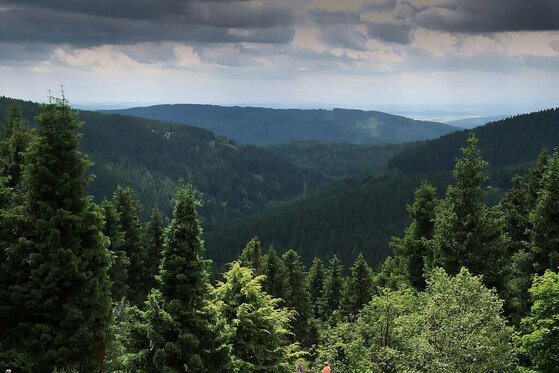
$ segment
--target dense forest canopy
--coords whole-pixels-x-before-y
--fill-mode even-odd
[[[542,151],[529,170],[513,178],[512,184],[493,206],[484,202],[489,166],[473,134],[462,144],[445,191],[425,182],[415,184],[408,210],[408,226],[391,239],[392,254],[374,269],[360,252],[349,267],[334,254],[317,253],[308,268],[297,248],[267,247],[255,236],[214,281],[211,275],[211,261],[206,259],[202,227],[198,212],[200,194],[190,182],[176,188],[170,222],[166,225],[157,209],[152,211],[149,220],[141,221],[138,198],[131,188],[119,187],[99,206],[85,193],[90,178],[90,162],[81,151],[78,115],[63,95],[42,106],[36,130],[27,125],[17,108],[12,109],[0,126],[0,367],[19,372],[229,372],[233,373],[292,372],[298,365],[313,373],[328,365],[335,371],[366,372],[557,372],[559,364],[559,244],[559,153]]]

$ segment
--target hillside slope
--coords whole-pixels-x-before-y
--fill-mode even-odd
[[[81,110],[78,117],[87,124],[81,128],[83,134],[82,149],[95,163],[90,171],[97,176],[88,190],[99,200],[111,196],[117,185],[129,186],[136,190],[146,210],[158,206],[168,215],[172,206],[172,200],[180,178],[187,180],[191,177],[203,200],[202,215],[207,225],[226,219],[232,219],[263,208],[271,203],[289,200],[310,193],[329,180],[313,170],[298,167],[281,157],[265,149],[237,144],[229,140],[215,136],[211,131],[191,126],[174,124],[128,116],[103,114]],[[21,108],[24,117],[32,123],[41,109],[39,104],[0,97],[0,121],[4,118],[14,104]]]
[[[210,105],[177,104],[175,105],[162,105],[115,110],[111,110],[106,112],[130,115],[179,123],[187,123],[202,127],[241,143],[263,145],[285,143],[294,141],[309,140],[358,144],[375,144],[398,143],[435,138],[458,129],[441,123],[420,121],[380,112],[342,109],[323,110],[277,109],[246,107],[227,107]]]
[[[218,230],[210,230],[207,235],[207,246],[209,255],[223,263],[236,255],[253,235],[258,235],[264,244],[272,244],[281,249],[297,247],[306,261],[315,255],[327,257],[336,253],[347,266],[352,262],[359,251],[363,251],[370,263],[378,264],[389,254],[388,243],[391,236],[400,234],[408,223],[406,204],[410,202],[414,191],[422,180],[427,180],[437,186],[439,194],[443,194],[451,180],[450,172],[461,147],[465,145],[470,131],[461,131],[438,139],[416,144],[396,155],[390,162],[391,170],[380,176],[359,177],[343,181],[309,198],[232,222]],[[502,188],[508,188],[513,175],[524,171],[535,159],[543,148],[552,148],[559,145],[559,110],[549,110],[542,112],[528,114],[486,125],[475,129],[482,155],[490,162],[490,177],[484,197],[488,203],[496,203],[500,197]]]

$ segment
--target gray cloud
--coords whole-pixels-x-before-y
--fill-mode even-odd
[[[418,25],[428,29],[451,32],[474,33],[487,33],[513,31],[540,31],[559,30],[559,0],[540,0],[536,1],[516,0],[470,0],[466,1],[458,0],[450,0],[438,5],[425,6],[413,17]]]
[[[335,47],[363,51],[368,49],[367,44],[368,38],[353,25],[347,25],[342,24],[338,25],[333,25],[320,28],[320,33],[319,35],[321,42],[331,47]]]
[[[334,25],[339,24],[356,24],[361,21],[360,14],[356,12],[344,11],[328,11],[322,9],[318,10],[310,10],[309,15],[310,19],[317,25],[322,26]]]
[[[391,11],[395,9],[397,5],[397,1],[395,0],[389,0],[381,1],[383,0],[380,1],[368,2],[362,6],[362,11],[381,12],[386,12]]]
[[[401,23],[402,24],[388,23],[370,23],[367,25],[368,33],[369,37],[381,40],[386,42],[400,44],[410,44],[413,39],[412,31],[412,27],[409,25]]]

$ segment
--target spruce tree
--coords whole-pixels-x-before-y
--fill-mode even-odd
[[[308,325],[311,308],[310,307],[310,296],[308,292],[308,288],[304,286],[305,282],[305,268],[298,253],[294,249],[289,249],[284,253],[282,257],[285,267],[286,288],[284,297],[285,305],[290,309],[296,312],[295,317],[291,325],[291,329],[297,340],[307,346],[308,329]]]
[[[156,285],[155,277],[157,274],[162,250],[164,229],[163,225],[163,221],[160,210],[154,207],[151,212],[150,219],[146,224],[145,231],[146,245],[146,258],[147,260],[145,268],[147,276],[145,282],[148,289],[154,288]]]
[[[433,238],[435,215],[435,209],[437,205],[436,190],[433,186],[424,181],[419,188],[415,191],[415,199],[413,204],[408,206],[408,210],[411,220],[411,224],[405,231],[403,238],[393,238],[390,245],[395,254],[403,261],[410,284],[417,289],[421,290],[425,288],[425,284],[424,272],[425,266],[432,262],[433,256],[431,249],[431,239]]]
[[[324,321],[328,320],[334,312],[338,310],[340,306],[342,292],[344,279],[343,278],[343,266],[335,254],[331,260],[330,259],[329,265],[324,282],[322,298],[319,304],[319,311],[321,319]]]
[[[468,140],[468,146],[462,149],[462,158],[457,160],[453,173],[455,184],[448,187],[446,197],[437,213],[435,221],[435,231],[433,240],[435,253],[435,264],[442,266],[449,274],[456,275],[464,265],[473,273],[483,275],[487,286],[501,288],[502,280],[503,260],[507,244],[506,235],[502,219],[496,208],[488,208],[482,202],[482,185],[487,179],[486,170],[487,162],[483,160],[477,147],[477,139],[472,135]]]
[[[262,274],[262,253],[260,240],[257,237],[253,237],[247,244],[243,250],[239,257],[239,261],[243,266],[248,267],[253,269],[255,274]]]
[[[112,201],[118,215],[118,220],[123,233],[123,244],[121,250],[125,252],[130,263],[128,267],[128,281],[127,286],[129,290],[127,296],[133,304],[140,304],[145,301],[145,298],[149,290],[147,285],[148,277],[147,265],[148,261],[146,249],[144,242],[144,233],[142,225],[140,221],[140,205],[136,194],[129,188],[119,187],[118,186],[113,195]]]
[[[292,372],[294,362],[298,354],[296,345],[289,341],[289,323],[293,317],[293,312],[279,306],[280,300],[272,297],[262,289],[262,276],[254,277],[252,269],[243,267],[238,262],[234,262],[229,271],[224,274],[224,282],[220,282],[215,290],[216,306],[227,322],[232,345],[233,365],[232,371],[247,373],[274,372]]]
[[[319,304],[322,298],[323,294],[325,274],[325,268],[322,261],[319,257],[314,257],[308,273],[307,275],[306,286],[310,295],[311,313],[314,318],[318,318],[320,313]]]
[[[224,334],[215,329],[218,324],[208,305],[208,293],[209,289],[208,276],[209,261],[203,258],[202,230],[199,221],[197,210],[198,203],[193,186],[188,184],[177,192],[172,221],[165,234],[161,263],[158,278],[160,288],[152,290],[149,299],[148,306],[149,335],[155,370],[160,372],[173,371],[183,371],[185,364],[191,372],[214,372],[223,370],[227,357],[227,348],[222,339]]]
[[[345,284],[342,300],[341,308],[343,316],[348,318],[357,315],[362,308],[372,299],[373,291],[373,282],[372,271],[362,254],[360,252],[351,269],[351,273]]]
[[[112,264],[109,271],[109,276],[112,283],[111,290],[111,296],[114,301],[119,301],[129,294],[128,281],[128,269],[130,262],[124,249],[125,242],[124,239],[124,233],[121,226],[119,217],[114,204],[104,199],[101,204],[104,213],[105,221],[103,232],[109,239],[109,249],[112,259]]]
[[[271,246],[267,253],[264,271],[265,277],[263,284],[264,290],[273,297],[276,298],[284,299],[285,296],[286,286],[285,267],[283,261],[273,246]]]
[[[25,162],[24,157],[33,138],[33,132],[21,117],[21,112],[14,106],[0,128],[0,175],[7,177],[6,186],[15,190],[20,188]]]
[[[85,173],[89,163],[79,151],[79,136],[76,132],[81,125],[64,96],[51,99],[44,107],[44,113],[36,117],[40,124],[39,135],[30,147],[29,164],[25,169],[23,182],[26,190],[26,214],[29,223],[23,235],[13,242],[8,249],[10,258],[7,268],[14,277],[14,281],[8,289],[10,300],[13,306],[9,316],[11,345],[14,349],[28,354],[33,371],[50,372],[54,369],[76,369],[80,371],[95,371],[102,362],[111,317],[110,284],[108,276],[109,256],[106,239],[102,233],[103,216],[100,208],[93,203],[91,198],[84,196],[84,190],[90,179]]]

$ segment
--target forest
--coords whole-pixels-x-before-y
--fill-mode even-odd
[[[203,233],[199,216],[200,194],[188,180],[178,184],[169,223],[154,209],[147,220],[142,219],[138,195],[128,187],[116,187],[111,198],[96,204],[86,191],[92,179],[89,159],[80,151],[80,120],[64,96],[51,98],[36,118],[38,128],[30,127],[16,108],[2,121],[0,139],[0,368],[19,372],[293,372],[298,363],[316,373],[327,360],[335,372],[558,372],[559,364],[559,153],[541,150],[536,162],[520,175],[515,176],[496,204],[486,204],[484,197],[490,164],[483,158],[475,133],[464,139],[451,171],[450,185],[442,192],[426,181],[418,180],[408,208],[408,225],[390,240],[391,255],[373,268],[359,252],[350,266],[344,266],[337,256],[317,252],[307,269],[298,250],[284,247],[264,247],[257,236],[249,239],[239,255],[227,264],[222,274],[215,273],[205,255]]]

